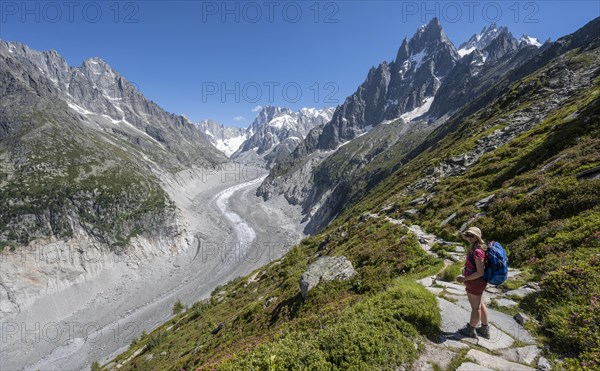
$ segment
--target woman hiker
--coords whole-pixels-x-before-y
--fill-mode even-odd
[[[465,284],[468,298],[471,308],[470,322],[466,324],[463,328],[459,329],[459,333],[467,337],[476,338],[477,334],[487,339],[490,338],[488,322],[488,315],[487,308],[482,299],[487,283],[483,278],[486,259],[486,253],[487,247],[482,238],[482,234],[480,229],[476,227],[470,227],[462,233],[462,237],[470,244],[466,259],[463,274],[458,276],[456,280]],[[481,328],[477,326],[481,319]]]

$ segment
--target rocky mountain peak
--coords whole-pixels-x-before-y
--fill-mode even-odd
[[[411,56],[422,55],[429,53],[433,53],[435,48],[442,43],[450,43],[442,27],[437,18],[433,18],[428,24],[420,26],[417,31],[410,40],[405,38],[402,43],[397,54],[396,63],[401,63],[411,58]]]
[[[492,60],[496,60],[501,58],[507,54],[514,51],[518,49],[518,44],[516,40],[510,32],[506,31],[498,34],[498,36],[491,41],[482,51],[482,53],[486,59]]]
[[[536,38],[524,34],[520,37],[519,42],[520,46],[525,46],[532,45],[538,47],[538,48],[542,46],[542,43]]]
[[[481,33],[473,35],[470,39],[459,46],[458,52],[462,58],[475,50],[482,50],[486,48],[490,43],[500,35],[505,34],[511,34],[506,26],[502,27],[498,27],[496,23],[494,22],[486,27],[482,29]]]

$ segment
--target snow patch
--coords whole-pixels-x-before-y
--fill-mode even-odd
[[[73,103],[67,102],[69,103],[67,103],[70,108],[74,110],[78,113],[85,115],[93,115],[94,113],[85,109],[84,108]]]
[[[277,117],[272,120],[268,123],[269,126],[274,127],[278,129],[280,129],[285,126],[288,127],[292,127],[295,122],[295,121],[291,116],[287,115],[282,115],[284,116]]]
[[[476,47],[470,47],[468,48],[463,48],[458,50],[458,53],[460,56],[462,58],[467,55],[471,53],[475,50],[476,50]]]
[[[416,118],[421,116],[427,112],[431,106],[432,103],[434,99],[434,97],[429,97],[424,100],[423,104],[415,109],[400,116],[400,118],[404,119],[405,121],[409,122]]]
[[[245,135],[235,137],[224,140],[216,140],[215,147],[222,152],[229,158],[233,153],[237,151],[246,139]]]
[[[537,38],[532,37],[525,35],[523,35],[520,40],[522,42],[523,42],[528,45],[532,45],[538,47],[538,48],[542,46],[542,45]]]
[[[416,54],[410,56],[409,59],[411,62],[411,63],[415,65],[415,70],[419,69],[422,64],[424,59],[427,54],[425,50],[422,51]]]

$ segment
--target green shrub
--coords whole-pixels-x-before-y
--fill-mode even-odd
[[[150,350],[161,344],[165,339],[166,338],[166,334],[164,331],[160,331],[155,334],[150,336],[147,342],[147,349]]]
[[[443,281],[448,282],[454,282],[457,276],[463,273],[463,269],[464,265],[463,263],[458,262],[448,266],[442,271],[438,274],[436,278]]]
[[[578,261],[548,274],[541,282],[542,290],[540,297],[536,303],[539,310],[543,315],[543,328],[551,339],[551,344],[559,351],[575,355],[580,354],[580,361],[599,367],[598,358],[600,347],[600,308],[599,304],[600,282],[600,254],[595,254],[587,261]]]
[[[186,307],[181,301],[181,300],[178,299],[174,304],[172,309],[172,313],[176,315],[182,312]]]
[[[396,281],[387,289],[347,309],[336,322],[322,329],[316,328],[310,331],[293,331],[274,341],[263,344],[224,365],[224,369],[233,370],[257,369],[264,370],[329,370],[333,369],[358,370],[396,366],[408,363],[416,358],[417,352],[414,343],[420,332],[433,338],[438,335],[441,320],[435,297],[419,284],[408,278],[404,278]]]

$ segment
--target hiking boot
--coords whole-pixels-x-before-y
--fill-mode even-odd
[[[476,330],[477,334],[486,339],[490,339],[489,325],[483,325],[480,327],[476,328]]]
[[[474,326],[473,328],[468,322],[464,327],[458,330],[459,333],[464,336],[472,338],[477,338],[476,330]]]

